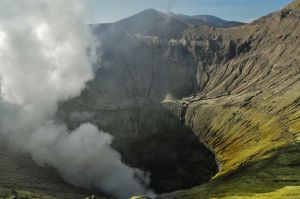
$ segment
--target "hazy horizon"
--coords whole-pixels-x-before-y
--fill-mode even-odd
[[[225,20],[245,22],[249,22],[257,18],[280,9],[292,1],[293,0],[273,0],[271,4],[269,0],[231,0],[227,1],[219,0],[147,0],[129,0],[125,1],[117,0],[86,0],[85,3],[88,11],[87,22],[92,24],[95,23],[111,23],[130,16],[140,12],[143,10],[152,8],[164,12],[172,12],[177,14],[194,15],[212,15],[221,18]]]

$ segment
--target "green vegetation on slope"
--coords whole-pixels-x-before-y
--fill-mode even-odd
[[[170,199],[232,198],[300,198],[300,145],[299,141],[300,127],[300,38],[300,1],[296,1],[281,11],[262,18],[248,25],[239,28],[227,30],[223,29],[210,30],[210,34],[218,35],[224,39],[237,37],[248,42],[246,50],[239,55],[222,63],[214,69],[201,93],[196,96],[180,100],[176,102],[167,102],[163,104],[176,114],[184,111],[186,125],[190,127],[202,143],[206,144],[215,154],[220,166],[220,171],[209,183],[187,190],[162,195],[157,198],[162,199],[166,198]],[[190,30],[186,37],[192,39],[203,38],[203,31],[195,30]]]

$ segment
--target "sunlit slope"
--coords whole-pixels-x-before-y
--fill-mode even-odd
[[[198,75],[199,89],[200,93],[191,97],[176,101],[168,101],[163,104],[179,116],[184,115],[185,124],[193,129],[199,140],[207,145],[216,155],[220,169],[219,173],[208,183],[192,189],[163,195],[158,198],[162,199],[185,198],[189,199],[212,198],[300,198],[300,146],[299,142],[300,124],[300,7],[300,1],[296,1],[281,11],[271,14],[252,23],[238,28],[228,29],[193,29],[186,33],[185,44],[199,61],[202,71]],[[227,59],[217,57],[223,54],[227,55]],[[209,61],[204,60],[205,55],[211,57]]]

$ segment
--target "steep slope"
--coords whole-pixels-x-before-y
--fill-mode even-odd
[[[220,166],[219,172],[209,183],[189,190],[163,195],[158,198],[245,198],[251,197],[264,198],[297,198],[300,193],[300,162],[299,158],[300,108],[300,8],[300,1],[296,1],[280,11],[271,14],[245,26],[229,29],[212,29],[202,28],[190,29],[179,43],[189,49],[198,61],[197,94],[179,101],[166,100],[164,104],[179,117],[183,117],[186,125],[190,127],[202,143],[206,144],[215,154]]]
[[[42,197],[50,199],[52,198],[63,199],[84,198],[87,196],[91,195],[91,192],[66,184],[62,178],[58,175],[56,170],[52,169],[53,168],[39,166],[29,157],[25,155],[19,155],[9,149],[4,139],[0,139],[0,198],[5,198],[11,195],[16,195],[18,194],[14,191],[18,191],[19,195],[25,198],[40,198]]]

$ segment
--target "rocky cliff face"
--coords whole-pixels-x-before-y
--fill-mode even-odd
[[[300,10],[299,1],[296,1],[282,10],[259,19],[250,24],[240,27],[228,29],[198,28],[188,30],[178,45],[185,46],[198,62],[197,84],[198,90],[196,95],[178,101],[166,100],[164,105],[179,116],[184,115],[183,119],[201,141],[213,151],[220,166],[219,172],[209,183],[192,189],[159,196],[158,198],[246,198],[250,197],[271,198],[297,198],[300,193],[300,178],[299,174],[300,166],[299,156],[300,110],[300,23]]]

